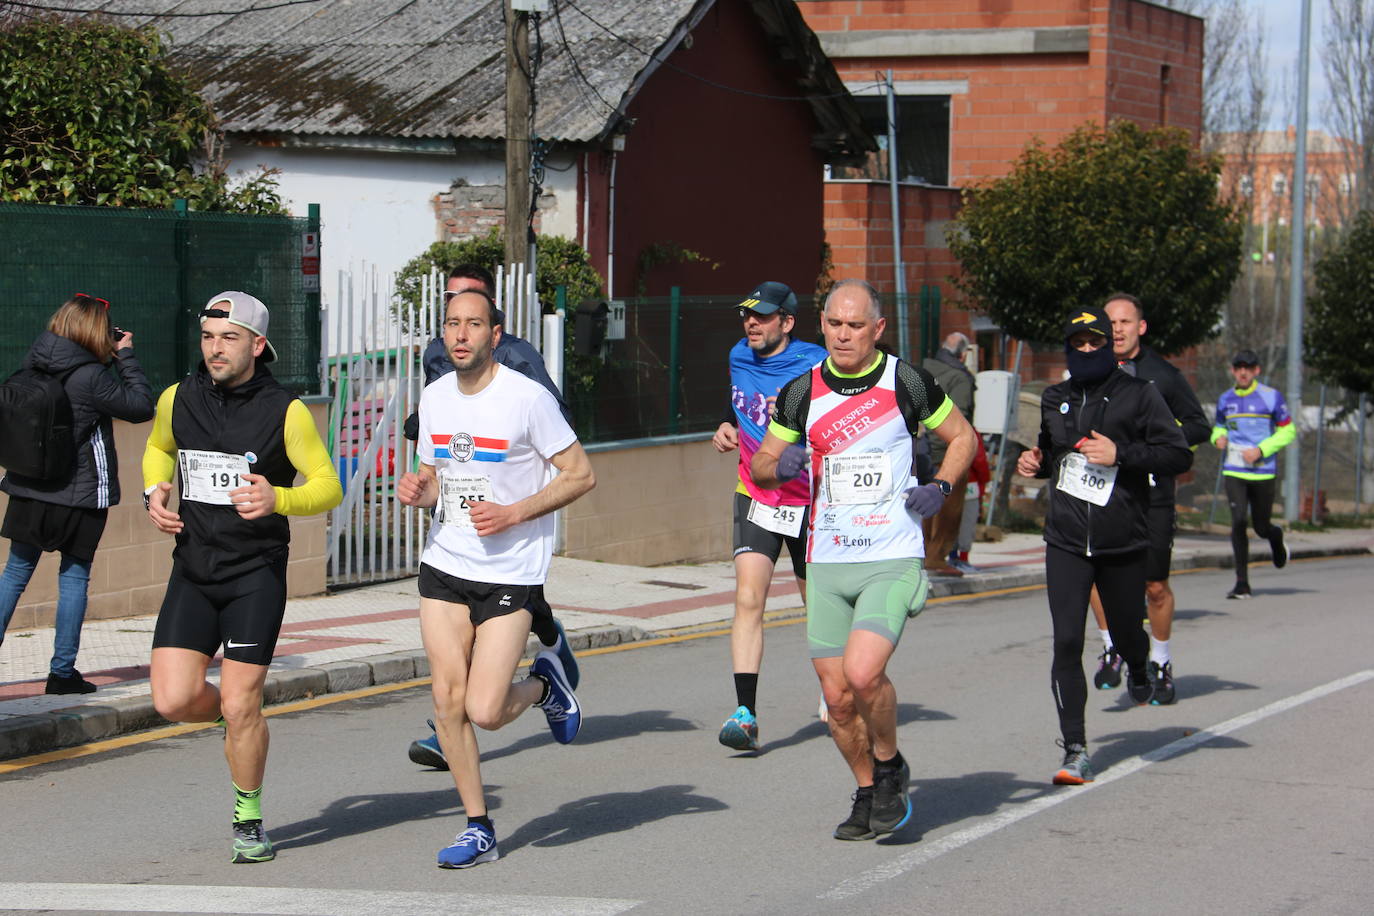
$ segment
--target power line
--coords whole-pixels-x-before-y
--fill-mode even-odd
[[[237,10],[225,10],[190,12],[176,12],[120,11],[102,8],[55,7],[21,0],[5,0],[6,5],[24,8],[41,12],[92,14],[152,19],[171,18],[199,18],[221,16],[235,16],[246,13],[274,10],[280,8],[319,3],[326,0],[283,0]]]

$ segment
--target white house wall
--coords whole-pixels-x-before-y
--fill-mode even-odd
[[[460,179],[471,185],[501,185],[504,181],[504,163],[485,155],[443,155],[274,148],[231,143],[226,151],[233,172],[248,171],[259,165],[279,169],[278,182],[282,196],[293,216],[306,217],[309,203],[319,203],[321,216],[321,302],[328,309],[337,297],[339,271],[375,267],[381,277],[389,276],[444,236],[435,214],[434,199]],[[541,233],[577,238],[577,169],[546,171],[545,192],[554,196],[556,205],[541,212]],[[561,169],[572,159],[550,163]]]

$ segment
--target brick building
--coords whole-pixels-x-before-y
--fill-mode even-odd
[[[1223,188],[1238,197],[1251,199],[1251,221],[1256,225],[1272,224],[1287,225],[1291,217],[1294,162],[1296,154],[1296,129],[1290,126],[1286,131],[1263,132],[1252,139],[1240,134],[1220,134],[1209,137],[1211,144],[1223,157]],[[1306,190],[1307,226],[1319,228],[1338,226],[1355,210],[1356,182],[1355,165],[1360,159],[1358,145],[1352,141],[1317,131],[1309,131],[1306,153],[1307,186]]]
[[[965,0],[799,0],[798,6],[848,87],[857,97],[868,127],[880,140],[886,136],[886,102],[879,80],[891,69],[897,103],[897,138],[904,273],[914,316],[922,287],[941,291],[940,335],[953,330],[977,331],[986,358],[982,368],[1005,365],[1002,335],[985,319],[950,305],[957,296],[947,279],[957,268],[944,243],[945,224],[958,211],[960,188],[1007,173],[1026,144],[1037,138],[1052,146],[1081,124],[1128,118],[1146,127],[1173,125],[1200,136],[1204,20],[1145,0],[1000,0],[994,3]],[[825,190],[825,223],[836,278],[863,275],[885,293],[896,289],[885,148],[862,169],[832,169]],[[920,341],[912,339],[912,353],[919,352]]]

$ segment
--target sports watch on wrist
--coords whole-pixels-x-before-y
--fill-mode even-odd
[[[948,481],[936,478],[929,481],[938,486],[944,496],[949,497],[952,491],[952,486]]]

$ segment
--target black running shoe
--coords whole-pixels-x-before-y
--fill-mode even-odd
[[[1128,666],[1127,683],[1128,691],[1132,701],[1139,705],[1145,705],[1151,702],[1153,691],[1153,687],[1149,676],[1148,665],[1138,671]]]
[[[1236,600],[1248,599],[1252,597],[1252,593],[1250,587],[1247,583],[1237,583],[1233,588],[1226,596],[1227,599]]]
[[[912,807],[909,795],[909,766],[904,758],[899,767],[874,766],[874,794],[869,823],[872,832],[880,835],[894,832],[904,826],[911,817]]]
[[[862,786],[853,793],[853,806],[849,818],[835,828],[833,835],[837,840],[854,841],[873,839],[876,835],[870,826],[870,816],[873,802],[874,786]]]
[[[1120,654],[1115,651],[1114,647],[1105,648],[1099,659],[1099,667],[1093,678],[1094,687],[1099,690],[1114,689],[1121,684],[1122,676],[1121,671],[1123,660]]]
[[[1172,673],[1171,662],[1166,662],[1161,665],[1151,660],[1146,668],[1151,683],[1152,693],[1149,701],[1151,705],[1169,705],[1175,702],[1176,695]]]
[[[1287,565],[1291,555],[1290,549],[1286,543],[1282,529],[1275,527],[1269,539],[1272,553],[1272,562],[1275,568],[1282,569]]]

